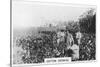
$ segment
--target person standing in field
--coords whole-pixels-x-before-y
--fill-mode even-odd
[[[76,38],[78,42],[78,44],[74,44],[73,42],[73,46],[72,44],[70,48],[73,52],[72,57],[72,60],[78,60],[79,58],[79,46],[81,43],[82,33],[80,31],[76,33]],[[73,39],[71,38],[70,38],[70,40]],[[69,38],[67,39],[69,40]],[[71,41],[70,41],[70,42],[71,42]]]
[[[81,44],[82,33],[80,31],[76,33],[76,38],[78,42],[78,46],[79,45]]]
[[[74,40],[72,35],[73,34],[69,33],[69,31],[67,31],[67,45],[68,49],[74,44]]]
[[[72,34],[68,31],[67,32],[66,36],[67,34],[66,38],[67,36],[67,41],[66,39],[67,43],[66,41],[67,46],[67,50],[72,50],[72,55],[71,53],[72,60],[76,60],[79,59],[79,46],[76,44],[74,44],[74,39]]]
[[[64,30],[60,30],[62,31],[57,32],[57,44],[61,43],[59,42],[64,42],[65,41],[64,36],[65,38],[65,34]]]

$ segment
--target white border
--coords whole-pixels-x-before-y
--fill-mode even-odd
[[[79,4],[74,4],[68,3],[64,3],[50,2],[42,2],[38,1],[26,0],[22,0],[17,2],[23,2],[32,4],[33,3],[41,5],[46,5],[59,6],[57,7],[61,6],[65,6],[66,8],[66,6],[77,7],[86,7],[91,8],[91,7],[96,9],[96,26],[97,24],[97,6],[95,5]],[[34,66],[47,65],[51,65],[51,63],[46,63],[48,64],[44,63],[40,63],[28,64],[13,64],[13,47],[12,49],[13,45],[13,28],[12,15],[12,0],[11,0],[10,5],[10,23],[11,21],[10,25],[11,23],[10,30],[10,38],[11,36],[10,40],[11,38],[10,43],[10,49],[11,47],[10,51],[11,55],[10,53],[10,66],[19,66],[17,67],[22,66],[32,66],[36,65]],[[55,64],[68,64],[72,63],[70,64],[77,63],[84,63],[97,62],[97,42],[96,45],[96,60],[91,60],[87,61],[89,60],[83,61],[76,61],[61,63],[52,63]],[[97,36],[96,39],[97,41]],[[97,33],[96,32],[96,34],[97,34]]]

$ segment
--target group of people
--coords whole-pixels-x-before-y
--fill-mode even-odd
[[[62,31],[58,31],[57,36],[57,44],[60,45],[60,42],[65,42],[67,47],[66,48],[68,51],[69,49],[73,51],[72,58],[72,60],[76,60],[79,59],[79,46],[81,43],[82,33],[80,31],[75,33],[75,38],[75,39],[74,39],[73,35],[68,31],[64,31],[60,30]],[[74,41],[76,39],[77,41],[77,45]]]

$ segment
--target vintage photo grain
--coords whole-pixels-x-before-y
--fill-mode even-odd
[[[31,2],[20,0],[22,1],[16,0],[12,0],[12,40],[11,38],[12,43],[11,46],[12,44],[11,50],[12,48],[12,58],[11,58],[13,66],[14,65],[23,64],[27,64],[52,63],[67,63],[81,61],[87,61],[96,60],[96,8],[95,6],[81,5],[75,5],[59,4],[61,5],[57,4],[36,2]]]

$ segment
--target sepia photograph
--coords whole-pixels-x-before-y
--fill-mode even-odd
[[[11,46],[11,50],[12,48],[11,55],[12,65],[29,64],[41,64],[68,63],[88,61],[95,61],[96,59],[96,6],[90,5],[82,5],[62,3],[49,3],[41,2],[18,0],[12,0],[12,20],[11,27],[12,25]]]

